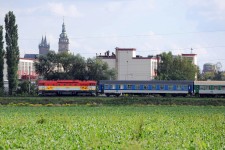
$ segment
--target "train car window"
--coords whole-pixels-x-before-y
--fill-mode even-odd
[[[200,90],[205,90],[205,88],[202,84],[200,87]]]
[[[115,89],[115,85],[111,85],[111,89]]]
[[[140,89],[140,85],[135,85],[135,89],[138,90]]]
[[[152,90],[155,90],[156,89],[156,85],[152,85]]]
[[[160,90],[164,90],[164,85],[160,85]]]
[[[214,86],[214,90],[219,90],[218,86]]]
[[[221,86],[221,90],[225,90],[225,86]]]
[[[188,90],[188,85],[183,85],[183,90]]]
[[[143,89],[146,90],[147,90],[148,85],[147,87],[147,85],[143,85]]]
[[[176,88],[177,90],[181,90],[181,85],[177,85]]]
[[[127,85],[127,89],[132,89],[132,85]]]
[[[104,89],[108,89],[110,87],[108,85],[104,85]]]
[[[173,85],[168,85],[168,90],[173,90]]]
[[[118,85],[118,89],[122,89],[123,87],[123,85]]]

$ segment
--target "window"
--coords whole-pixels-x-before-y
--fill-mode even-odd
[[[187,85],[183,85],[183,90],[188,90],[188,86]]]
[[[200,87],[200,90],[205,90],[204,86],[202,84]]]
[[[160,90],[164,90],[164,85],[160,85]]]
[[[144,90],[147,90],[147,87],[149,86],[145,85],[143,87]]]
[[[156,89],[156,85],[152,85],[152,90],[155,90]]]
[[[168,85],[168,90],[173,90],[173,85]]]
[[[135,89],[138,90],[140,89],[140,85],[135,85]]]
[[[175,86],[178,87],[175,89],[180,90],[182,89],[182,86],[180,85]]]
[[[104,88],[107,89],[110,87],[106,84],[105,86],[104,84]]]
[[[132,89],[132,85],[127,85],[127,89]]]

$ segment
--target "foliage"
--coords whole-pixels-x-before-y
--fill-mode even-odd
[[[146,97],[46,97],[0,97],[0,104],[3,105],[8,105],[13,104],[17,105],[21,103],[25,103],[30,105],[37,104],[45,105],[52,104],[55,106],[58,105],[67,105],[65,104],[74,105],[85,105],[90,104],[88,105],[103,106],[116,106],[137,105],[183,105],[204,106],[225,106],[225,98],[200,98],[192,97],[194,98],[174,97],[170,97],[168,94],[168,97],[150,97],[152,98]],[[21,96],[26,96],[26,94],[21,94]],[[34,88],[35,93],[36,88]]]
[[[217,72],[206,72],[202,74],[201,73],[201,78],[198,80],[203,80],[204,81],[208,80],[223,81],[225,80],[225,72],[219,71]]]
[[[110,69],[108,68],[108,64],[104,62],[100,59],[93,58],[89,58],[87,61],[88,75],[89,78],[87,79],[94,80],[98,80],[96,81],[103,80],[108,80],[106,79],[114,80],[116,77],[116,71],[112,69]]]
[[[18,80],[17,74],[19,61],[20,53],[19,55],[18,39],[17,26],[16,22],[16,18],[12,11],[10,11],[6,14],[5,19],[5,28],[6,32],[5,36],[6,42],[6,56],[8,69],[7,67],[8,74],[9,90],[9,95],[13,95],[17,88]]]
[[[225,117],[224,115],[225,111],[224,107],[213,107],[167,106],[122,107],[91,107],[87,106],[69,107],[1,107],[0,112],[1,119],[0,142],[1,149],[88,149],[223,149],[225,136],[224,133],[225,128],[224,123]]]
[[[47,55],[43,55],[39,56],[39,61],[34,63],[35,69],[36,72],[41,76],[48,78],[48,76],[52,75],[53,73],[54,75],[54,70],[58,67],[56,63],[55,64],[57,57],[56,59],[56,55],[54,51],[50,51]]]
[[[5,52],[3,48],[3,43],[4,45],[3,38],[3,28],[4,27],[0,26],[0,96],[3,96],[4,92],[4,76],[3,72],[4,68],[4,58]]]
[[[56,79],[69,79],[90,80],[110,79],[114,79],[116,74],[114,70],[109,69],[107,63],[106,63],[99,59],[93,58],[94,59],[88,58],[90,59],[85,60],[85,58],[78,54],[77,55],[73,55],[68,53],[60,53],[56,54],[55,52],[51,52],[46,55],[43,55],[39,57],[39,61],[34,64],[36,72],[40,75],[45,79],[53,80]]]
[[[173,56],[171,52],[165,53],[167,52],[165,52],[161,54],[161,61],[159,64],[157,72],[157,76],[156,79],[159,80],[194,80],[197,72],[197,67],[191,62],[187,59],[180,56]]]
[[[31,83],[27,80],[23,80],[25,81],[20,81],[20,83],[18,85],[17,94],[21,96],[36,95],[37,93],[37,89],[35,84]]]

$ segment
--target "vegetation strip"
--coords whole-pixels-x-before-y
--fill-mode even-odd
[[[225,99],[223,98],[170,98],[163,98],[157,97],[159,98],[153,97],[154,98],[144,97],[118,97],[120,98],[112,97],[108,98],[104,97],[0,97],[0,104],[3,105],[18,105],[25,106],[34,105],[34,104],[54,106],[55,105],[59,106],[62,105],[95,105],[126,105],[183,105],[204,106],[210,105],[214,106],[225,106]]]

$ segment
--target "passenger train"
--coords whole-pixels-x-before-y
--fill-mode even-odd
[[[103,94],[107,96],[135,95],[154,95],[152,96],[158,95],[165,96],[169,95],[174,96],[198,96],[202,97],[206,96],[210,96],[225,97],[225,81],[170,81],[154,80],[149,81],[120,80],[100,80],[99,82],[95,81],[91,81],[69,80],[55,80],[57,81],[40,80],[38,83],[38,94],[41,95],[90,95],[94,96],[99,94]]]

